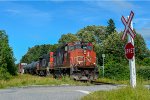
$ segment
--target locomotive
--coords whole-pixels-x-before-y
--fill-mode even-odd
[[[75,80],[94,80],[98,78],[98,70],[96,64],[96,54],[93,49],[93,45],[92,43],[78,42],[80,41],[76,42],[67,43],[60,47],[54,52],[50,52],[49,54],[45,54],[40,57],[39,56],[39,60],[30,64],[27,64],[27,65],[23,67],[25,73],[35,74],[42,75],[47,75],[51,74],[55,77],[61,77],[67,75],[68,75]]]

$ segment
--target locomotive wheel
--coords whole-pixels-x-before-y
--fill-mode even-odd
[[[44,76],[49,76],[50,74],[50,72],[46,70],[43,72],[45,73]]]
[[[42,70],[40,70],[39,74],[41,75],[39,76],[44,76],[44,71]]]
[[[62,79],[63,75],[61,72],[61,70],[55,70],[54,73],[54,78],[58,79]]]
[[[40,75],[38,73],[38,70],[36,68],[35,71],[36,75]]]

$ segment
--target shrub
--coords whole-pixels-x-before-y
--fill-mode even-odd
[[[150,66],[150,58],[144,58],[142,62],[142,65],[145,66]]]
[[[146,80],[150,80],[150,67],[140,67],[142,68],[138,68],[137,70],[137,74],[140,78],[141,77]]]
[[[105,69],[105,77],[112,79],[119,80],[125,80],[129,79],[129,67],[126,66],[119,63],[117,63],[112,61],[108,63],[104,66],[106,66]]]
[[[1,67],[0,70],[0,80],[7,80],[11,78],[12,77],[7,71],[7,70]]]

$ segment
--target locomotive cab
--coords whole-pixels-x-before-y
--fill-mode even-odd
[[[95,67],[96,61],[96,54],[93,50],[93,45],[90,43],[79,42],[75,42],[74,45],[74,50],[70,51],[70,61],[71,65],[79,67]]]
[[[70,60],[70,68],[72,75],[75,80],[92,80],[96,79],[98,75],[97,76],[96,65],[96,54],[93,50],[93,46],[92,43],[79,42],[75,42],[74,45],[74,49],[70,51],[69,50]]]

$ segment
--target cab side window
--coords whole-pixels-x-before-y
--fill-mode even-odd
[[[65,51],[68,51],[68,47],[66,45],[65,47]]]
[[[43,59],[42,62],[42,66],[46,66],[46,59]]]

